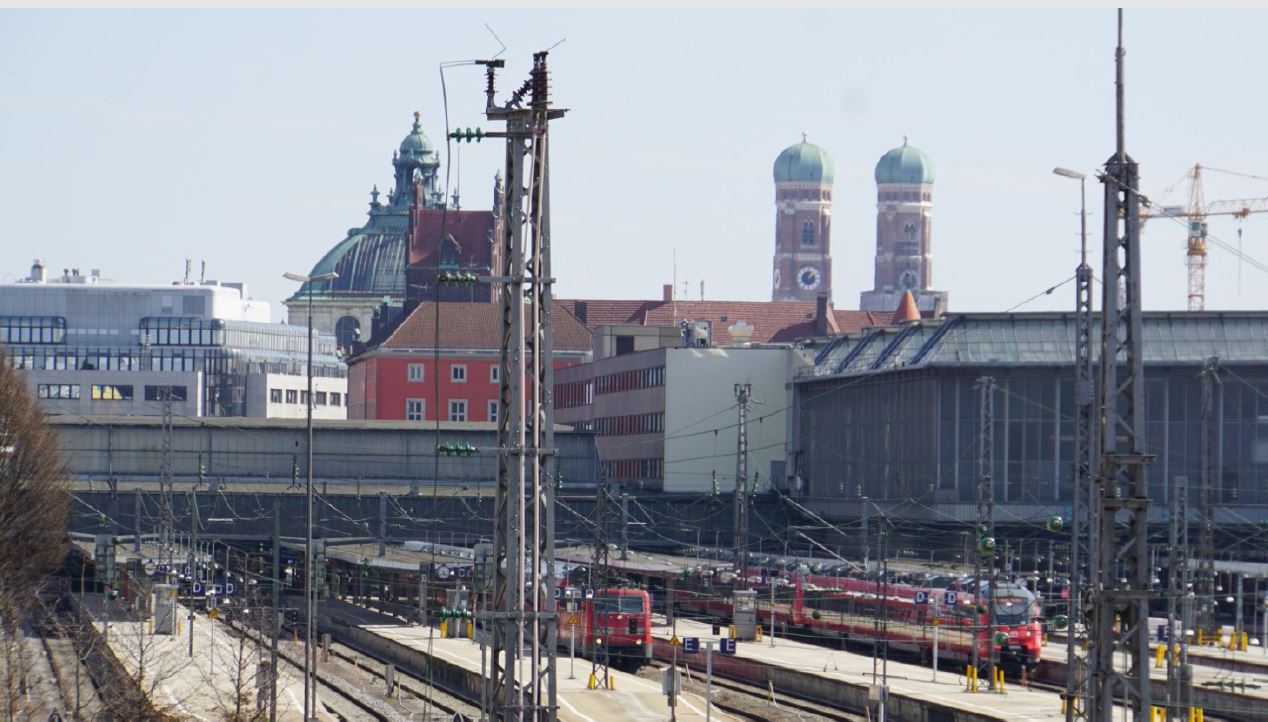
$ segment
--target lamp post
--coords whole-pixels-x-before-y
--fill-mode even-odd
[[[283,274],[286,279],[306,284],[308,293],[307,314],[307,362],[306,366],[307,386],[306,421],[307,445],[305,562],[305,616],[303,717],[306,722],[316,719],[316,706],[315,663],[313,643],[314,621],[316,601],[314,585],[315,575],[313,560],[313,495],[312,474],[313,452],[313,376],[312,371],[313,349],[313,283],[320,281],[329,281],[339,277],[334,271],[316,275],[301,275],[287,272]]]
[[[1093,579],[1094,559],[1097,549],[1096,544],[1083,542],[1082,534],[1094,534],[1096,527],[1091,511],[1094,496],[1090,490],[1093,414],[1091,407],[1092,389],[1091,366],[1091,269],[1087,262],[1087,247],[1086,174],[1058,166],[1052,172],[1056,175],[1079,180],[1081,196],[1080,219],[1081,261],[1076,270],[1076,332],[1074,401],[1076,406],[1075,435],[1074,483],[1070,524],[1070,543],[1068,596],[1066,613],[1068,621],[1066,660],[1069,673],[1066,688],[1068,703],[1065,716],[1066,722],[1073,722],[1079,715],[1074,701],[1082,693],[1086,675],[1077,673],[1086,671],[1086,661],[1080,666],[1076,651],[1077,642],[1075,628],[1083,612],[1080,548],[1083,544],[1088,554],[1089,582]],[[1083,528],[1085,514],[1088,518],[1088,529]]]

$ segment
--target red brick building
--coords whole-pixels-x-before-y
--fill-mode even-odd
[[[351,359],[348,365],[348,418],[418,421],[435,421],[438,408],[443,421],[496,421],[496,408],[500,390],[501,304],[447,302],[420,304],[378,345]],[[587,361],[591,353],[591,332],[568,309],[557,302],[554,316],[555,369]]]

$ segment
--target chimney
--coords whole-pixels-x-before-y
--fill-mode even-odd
[[[828,321],[829,305],[829,300],[827,295],[819,295],[816,299],[816,307],[814,332],[815,336],[823,337],[827,335],[829,325]]]
[[[667,302],[673,301],[673,284],[664,284],[662,288],[662,301]]]

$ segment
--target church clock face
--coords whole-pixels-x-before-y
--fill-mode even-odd
[[[809,266],[805,266],[800,269],[798,276],[798,283],[801,288],[807,290],[811,290],[817,287],[820,282],[819,272],[813,267]]]
[[[917,274],[911,270],[907,270],[902,273],[899,279],[899,287],[905,290],[914,290],[917,286]]]

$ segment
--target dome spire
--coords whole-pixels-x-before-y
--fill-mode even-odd
[[[804,143],[808,142],[808,133],[805,129],[801,133],[803,138],[802,142]]]
[[[420,112],[415,110],[413,114],[414,121],[412,130],[415,132],[419,131],[421,129]]]
[[[902,135],[903,141],[903,145],[904,147],[908,145],[908,137],[907,133]]]

